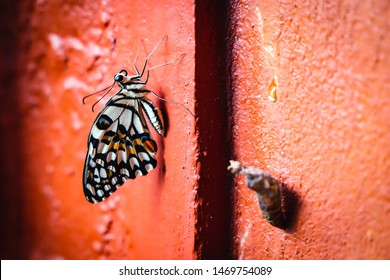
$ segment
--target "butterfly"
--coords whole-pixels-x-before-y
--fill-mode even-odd
[[[135,60],[134,65],[136,75],[130,76],[126,70],[119,71],[114,77],[114,82],[107,94],[116,83],[121,88],[105,105],[94,121],[88,137],[88,149],[85,161],[83,175],[83,188],[86,199],[93,204],[103,201],[111,195],[128,179],[133,179],[147,174],[157,166],[156,154],[157,150],[157,145],[149,131],[146,118],[159,135],[165,136],[164,121],[160,110],[149,100],[145,96],[149,93],[156,94],[146,87],[150,69],[147,70],[147,76],[145,81],[141,81],[148,60],[165,36],[147,58],[141,72],[137,69]]]

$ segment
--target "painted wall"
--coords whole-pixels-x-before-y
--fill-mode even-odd
[[[244,186],[244,178],[236,178],[236,191],[234,195],[234,257],[246,259],[390,259],[390,120],[390,38],[386,35],[390,28],[390,6],[388,1],[346,1],[290,1],[276,3],[272,1],[233,1],[230,8],[229,55],[231,60],[229,69],[230,109],[234,157],[245,164],[264,169],[283,183],[289,229],[285,231],[272,227],[262,220],[255,194]],[[277,102],[270,102],[268,96],[276,78]]]
[[[388,37],[390,6],[386,1],[370,1],[358,4],[351,0],[312,3],[308,1],[277,3],[270,1],[174,1],[170,0],[124,1],[7,1],[1,3],[2,26],[5,36],[1,40],[1,119],[2,141],[0,147],[3,183],[1,187],[0,203],[4,226],[1,230],[1,257],[21,259],[217,259],[231,258],[256,259],[390,259],[390,75],[390,41]],[[136,52],[140,47],[138,66],[164,35],[169,35],[150,60],[150,67],[176,59],[169,65],[152,70],[148,86],[162,97],[181,103],[195,114],[195,118],[179,106],[151,98],[163,110],[168,129],[165,139],[153,133],[158,145],[158,167],[146,176],[128,181],[108,200],[97,205],[88,204],[83,195],[81,182],[89,129],[96,116],[90,109],[99,96],[88,98],[85,106],[81,101],[84,96],[109,86],[120,69],[131,69]],[[289,228],[285,230],[272,227],[263,220],[255,194],[245,186],[244,178],[230,175],[226,170],[230,158],[267,171],[283,183],[284,202]],[[276,88],[277,102],[270,102],[267,93]],[[99,110],[107,100],[108,96],[95,107]]]
[[[127,182],[105,203],[94,205],[87,202],[82,192],[82,175],[89,130],[98,112],[108,99],[109,95],[97,105],[95,113],[90,110],[99,97],[92,97],[86,100],[86,105],[82,104],[82,97],[111,85],[115,74],[125,68],[132,72],[136,51],[140,48],[138,67],[142,67],[145,58],[154,47],[165,35],[169,36],[151,58],[150,67],[176,59],[172,64],[151,71],[149,87],[162,97],[182,103],[192,111],[194,107],[194,6],[189,1],[178,4],[174,1],[144,1],[142,5],[134,1],[96,1],[23,1],[18,8],[21,26],[18,40],[19,77],[14,81],[18,103],[19,125],[17,141],[21,149],[16,151],[22,160],[10,181],[17,195],[11,206],[17,203],[21,241],[7,251],[15,258],[52,259],[126,259],[193,258],[196,171],[193,161],[196,150],[194,134],[194,118],[179,106],[155,101],[167,117],[167,135],[164,139],[153,133],[158,145],[158,168],[146,176]]]

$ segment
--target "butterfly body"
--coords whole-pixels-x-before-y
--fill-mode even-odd
[[[141,75],[128,76],[126,70],[122,70],[113,78],[122,89],[110,99],[98,115],[92,126],[88,139],[88,150],[85,162],[83,176],[83,188],[86,199],[92,203],[101,202],[118,189],[126,180],[145,175],[157,166],[156,154],[157,150],[157,144],[153,139],[147,125],[145,115],[158,134],[164,137],[164,122],[160,111],[145,96],[152,91],[146,88],[146,82],[141,81]]]

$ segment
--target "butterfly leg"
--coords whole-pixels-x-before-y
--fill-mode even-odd
[[[136,54],[136,55],[135,59],[133,63],[133,68],[134,66],[135,72],[138,74],[136,75],[140,75],[139,71],[136,65],[138,58],[140,50],[141,45],[140,43]]]
[[[152,56],[159,46],[164,39],[168,37],[167,36],[166,34],[158,43],[151,52],[145,60],[145,61],[141,74],[138,74],[142,77],[145,71],[147,63],[151,56]]]

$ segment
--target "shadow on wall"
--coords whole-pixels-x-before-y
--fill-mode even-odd
[[[2,31],[2,35],[0,41],[0,75],[1,79],[0,100],[0,130],[2,134],[0,145],[0,149],[1,161],[0,166],[2,183],[0,189],[0,211],[2,214],[2,226],[0,232],[0,255],[1,259],[19,259],[24,258],[23,249],[22,229],[23,223],[22,211],[23,201],[23,193],[22,178],[24,173],[23,169],[21,133],[23,129],[21,126],[21,113],[19,109],[20,87],[18,83],[21,74],[23,74],[23,69],[19,69],[20,62],[19,53],[20,41],[19,34],[20,30],[19,15],[19,1],[7,0],[0,1],[0,27]]]
[[[285,227],[287,232],[291,233],[296,231],[297,218],[299,211],[301,203],[298,193],[296,192],[290,187],[285,184],[282,184],[281,189],[282,198],[283,202],[283,212],[285,221],[284,222]]]

